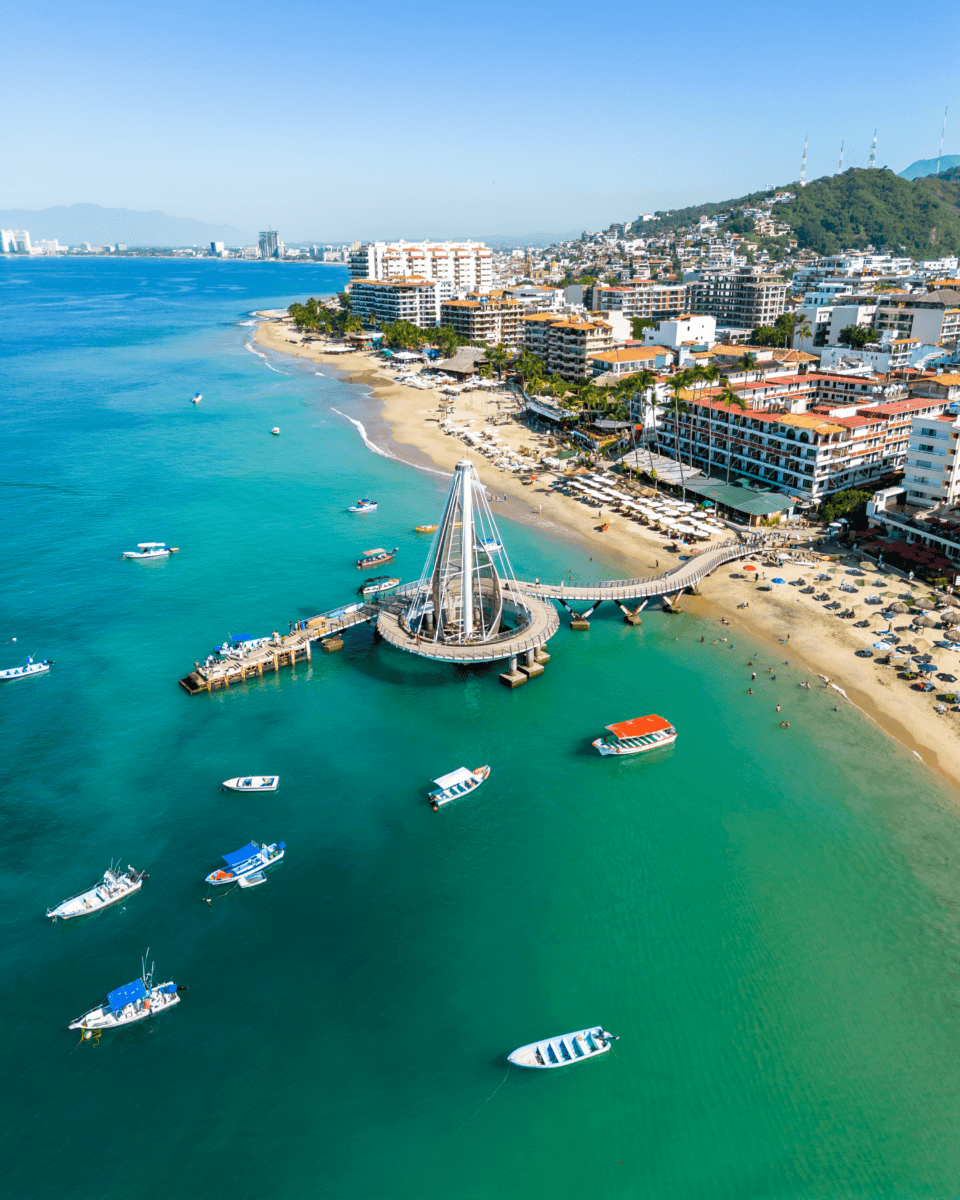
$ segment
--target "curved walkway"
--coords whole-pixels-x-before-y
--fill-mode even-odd
[[[400,623],[400,613],[393,611],[382,611],[377,622],[377,632],[395,648],[426,658],[447,663],[475,663],[497,661],[510,658],[541,648],[559,627],[559,617],[554,607],[525,594],[525,600],[531,611],[531,623],[514,636],[503,636],[496,641],[467,645],[425,641],[410,634]]]

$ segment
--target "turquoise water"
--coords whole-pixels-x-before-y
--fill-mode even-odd
[[[761,653],[757,695],[747,696],[749,646],[692,617],[645,613],[642,633],[601,607],[586,635],[560,628],[545,676],[511,694],[496,683],[496,668],[453,673],[377,646],[366,628],[350,634],[346,650],[227,692],[189,698],[175,681],[228,633],[264,633],[353,597],[358,549],[399,543],[398,574],[415,577],[426,547],[410,528],[437,515],[446,481],[370,451],[338,409],[378,432],[375,408],[361,390],[249,350],[248,311],[340,287],[340,268],[150,261],[0,261],[3,403],[0,419],[1,647],[6,667],[28,652],[57,661],[50,675],[1,687],[0,726],[6,768],[0,801],[3,1043],[0,1052],[5,1197],[86,1200],[133,1187],[147,1195],[488,1200],[536,1195],[671,1198],[951,1196],[960,1182],[956,797],[852,710],[839,713],[772,650]],[[80,1046],[66,1023],[135,975],[148,945],[159,975],[190,986],[178,1008],[150,1023]],[[558,1073],[508,1071],[505,1056],[515,1045],[598,1021],[622,1036],[605,1060]],[[122,909],[51,927],[43,909],[93,882],[114,855],[151,873],[141,893]],[[287,841],[287,859],[264,887],[203,902],[202,877],[246,839]],[[670,716],[681,732],[673,752],[616,763],[596,756],[587,745],[610,721],[651,711]],[[518,573],[606,578],[616,567],[506,520],[503,532]],[[494,773],[475,798],[434,815],[424,797],[434,773],[484,761]],[[281,790],[261,798],[221,794],[219,780],[246,771],[279,771]],[[166,540],[182,551],[161,564],[120,562],[120,553],[142,540]],[[344,507],[368,492],[380,501],[378,514],[351,518]]]

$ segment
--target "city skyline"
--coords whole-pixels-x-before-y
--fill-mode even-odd
[[[849,3],[831,11],[830,46],[803,58],[803,90],[784,103],[757,83],[752,104],[743,103],[751,74],[781,72],[802,29],[798,15],[741,8],[737,20],[699,1],[689,10],[688,43],[679,45],[673,14],[641,8],[618,17],[617,29],[588,21],[570,4],[551,10],[550,23],[530,4],[488,6],[482,20],[450,16],[429,2],[398,12],[378,2],[357,14],[326,7],[299,14],[296,33],[267,54],[254,31],[263,14],[246,0],[230,10],[174,4],[159,15],[139,16],[109,0],[96,0],[81,13],[57,0],[38,17],[31,39],[3,48],[7,162],[0,207],[34,209],[85,202],[149,210],[257,231],[277,227],[289,241],[556,234],[636,217],[639,213],[730,197],[798,179],[805,137],[808,180],[836,171],[842,142],[845,166],[867,166],[874,129],[879,129],[877,163],[899,171],[918,158],[936,156],[950,87],[920,71],[903,71],[897,86],[848,104],[838,86],[838,61],[881,68],[890,55],[884,3],[867,24]],[[907,30],[897,29],[902,62],[921,64],[919,32],[934,18],[947,40],[957,20],[922,2]],[[960,127],[947,121],[943,152],[958,150]]]

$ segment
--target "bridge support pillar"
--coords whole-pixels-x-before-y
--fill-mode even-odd
[[[664,595],[662,598],[663,611],[671,615],[675,615],[682,612],[677,603],[680,593],[676,592],[671,595]]]
[[[322,646],[323,652],[328,654],[344,649],[344,639],[338,635],[322,640]]]
[[[526,652],[526,663],[518,669],[529,679],[541,674],[544,672],[544,666],[536,660],[536,653],[535,649],[531,649]]]
[[[550,660],[550,654],[546,651],[545,647],[539,647],[534,654],[535,660],[542,665],[546,665]]]
[[[513,656],[509,659],[508,666],[508,670],[500,674],[499,680],[501,684],[511,689],[526,683],[528,680],[528,676],[518,669],[518,661],[517,656]]]
[[[641,602],[636,608],[632,610],[621,602],[617,601],[618,606],[623,613],[625,623],[634,626],[642,626],[642,620],[641,613],[646,601]]]

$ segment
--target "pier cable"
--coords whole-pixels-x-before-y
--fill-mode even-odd
[[[470,1121],[491,1101],[503,1086],[510,1072],[509,1065],[507,1071],[503,1078],[491,1094],[454,1132],[446,1141],[441,1148],[445,1148]]]

